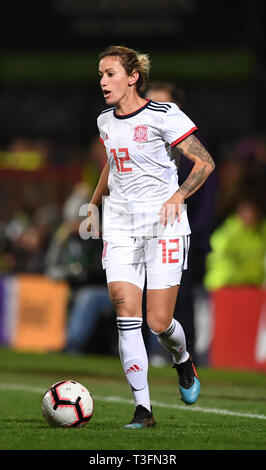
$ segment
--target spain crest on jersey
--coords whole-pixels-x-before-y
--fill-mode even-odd
[[[134,128],[134,135],[133,140],[140,143],[143,143],[148,141],[148,127],[144,125],[139,125]]]

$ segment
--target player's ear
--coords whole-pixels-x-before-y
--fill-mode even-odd
[[[129,86],[132,86],[136,84],[139,78],[139,72],[137,71],[133,71],[131,75],[130,75],[128,80]]]

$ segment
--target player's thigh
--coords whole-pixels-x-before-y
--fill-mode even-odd
[[[132,283],[123,281],[113,281],[108,283],[108,288],[110,299],[114,308],[116,312],[117,316],[134,317],[142,317],[142,298],[143,292],[141,288],[136,285]]]
[[[147,323],[150,329],[158,334],[168,328],[172,320],[177,298],[179,287],[179,285],[175,285],[167,288],[159,289],[147,289],[146,311],[146,315]]]
[[[122,264],[118,265],[114,263],[106,265],[106,273],[109,295],[114,308],[118,316],[135,316],[142,317],[142,299],[146,268],[144,263],[132,264]]]
[[[182,236],[177,238],[156,238],[149,240],[147,247],[147,322],[149,326],[153,331],[158,332],[164,331],[170,325],[175,308],[178,291],[182,276],[182,270],[186,268],[188,247],[187,238]]]

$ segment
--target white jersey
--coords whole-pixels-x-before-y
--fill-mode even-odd
[[[171,155],[171,148],[195,131],[198,127],[173,103],[163,103],[147,100],[146,104],[131,114],[123,115],[117,115],[115,108],[106,109],[99,116],[97,122],[100,134],[100,139],[105,146],[110,167],[108,183],[110,194],[104,201],[103,238],[107,239],[120,237],[124,234],[134,236],[154,236],[163,234],[164,228],[160,223],[159,211],[162,205],[179,189],[177,169],[175,162]],[[187,235],[191,233],[185,205],[182,209],[180,223],[176,220],[171,229],[167,231],[168,236],[177,235]]]

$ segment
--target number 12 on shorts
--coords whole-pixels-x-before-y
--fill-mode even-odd
[[[173,259],[173,254],[179,252],[180,250],[180,246],[179,239],[160,239],[159,242],[162,248],[162,262],[163,264],[170,263],[178,263],[180,259],[174,258]]]

